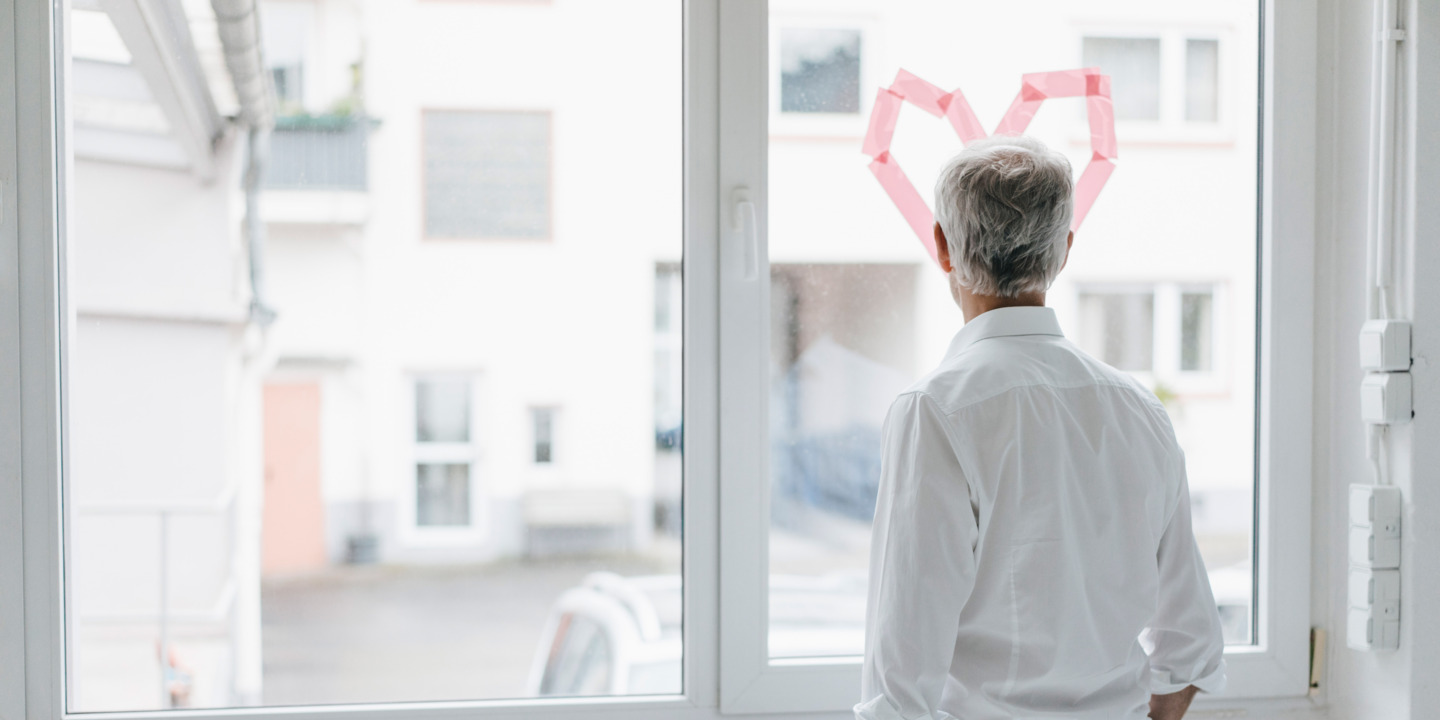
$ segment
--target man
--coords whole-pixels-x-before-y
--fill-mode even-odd
[[[1216,692],[1224,685],[1223,643],[1218,614],[1193,534],[1184,459],[1164,409],[1153,394],[1129,377],[1091,358],[1065,339],[1044,294],[1066,262],[1072,241],[1072,173],[1067,159],[1028,137],[998,137],[974,143],[948,164],[937,183],[935,236],[939,260],[966,321],[939,367],[895,400],[886,419],[881,481],[873,533],[862,702],[854,710],[860,720],[1068,718],[1078,720],[1180,719],[1197,691]]]

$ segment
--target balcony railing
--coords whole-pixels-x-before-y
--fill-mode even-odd
[[[271,138],[264,187],[270,190],[329,190],[362,191],[367,189],[368,135],[374,121],[364,117],[346,116],[292,116],[278,118]]]

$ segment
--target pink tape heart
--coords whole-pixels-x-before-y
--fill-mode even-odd
[[[873,160],[868,166],[934,260],[938,261],[933,235],[933,214],[889,151],[902,103],[907,102],[933,115],[948,119],[963,143],[968,144],[988,135],[959,89],[948,93],[901,68],[890,87],[878,90],[862,151]],[[995,130],[994,135],[1018,135],[1024,132],[1040,106],[1048,98],[1085,97],[1091,138],[1092,158],[1075,184],[1075,207],[1071,230],[1078,229],[1114,169],[1114,161],[1118,156],[1109,76],[1101,74],[1098,67],[1073,70],[1024,74],[1020,91]]]

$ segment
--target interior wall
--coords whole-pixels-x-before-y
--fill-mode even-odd
[[[1416,0],[1400,0],[1407,36],[1401,44],[1398,155],[1407,158],[1397,189],[1403,201],[1397,224],[1397,315],[1414,321],[1414,422],[1393,427],[1385,444],[1394,480],[1405,496],[1402,550],[1402,625],[1400,650],[1388,653],[1355,652],[1345,646],[1347,494],[1350,484],[1371,478],[1364,427],[1359,415],[1357,335],[1366,315],[1366,247],[1372,4],[1355,0],[1321,0],[1319,48],[1317,247],[1314,461],[1315,470],[1312,617],[1329,631],[1328,668],[1322,690],[1332,718],[1433,718],[1440,695],[1440,619],[1422,611],[1440,595],[1440,559],[1427,549],[1440,525],[1440,489],[1423,481],[1440,463],[1440,419],[1426,413],[1440,398],[1440,386],[1426,360],[1440,328],[1440,290],[1423,281],[1440,269],[1440,249],[1434,239],[1440,228],[1440,214],[1424,191],[1440,182],[1433,137],[1440,128],[1440,112],[1433,75],[1440,66],[1440,45],[1428,41],[1440,24],[1440,5]]]

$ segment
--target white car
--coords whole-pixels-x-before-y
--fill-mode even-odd
[[[563,593],[552,608],[530,676],[527,690],[533,696],[676,694],[682,691],[681,580],[677,574],[623,578],[607,571],[588,575],[580,585]],[[770,649],[774,657],[806,657],[862,654],[864,638],[865,577],[839,573],[822,577],[772,576]]]

